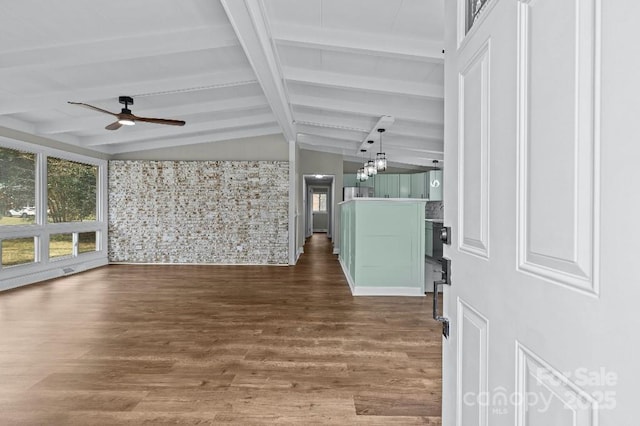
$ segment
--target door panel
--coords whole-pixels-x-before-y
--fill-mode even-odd
[[[637,385],[640,369],[634,353],[640,350],[638,303],[640,292],[636,268],[640,230],[636,220],[640,205],[637,168],[640,151],[637,135],[640,57],[629,50],[630,42],[639,38],[640,2],[629,0],[606,2],[599,0],[489,0],[487,8],[463,40],[464,0],[445,2],[445,126],[444,209],[445,225],[452,227],[452,245],[444,247],[444,256],[451,259],[451,286],[444,286],[444,316],[450,320],[451,335],[443,341],[443,425],[535,426],[540,425],[614,426],[636,424]]]
[[[488,348],[488,321],[484,316],[477,312],[462,300],[458,298],[458,327],[457,332],[460,348],[457,359],[458,378],[457,383],[457,409],[457,426],[476,425],[486,426],[488,421],[488,408],[486,404],[481,404],[482,398],[488,395],[488,360],[487,356]]]
[[[460,250],[484,257],[489,257],[489,131],[490,111],[489,104],[490,82],[489,68],[490,58],[490,48],[488,40],[473,57],[459,74],[459,146],[458,172],[460,185],[459,204],[460,211],[459,232],[460,238],[458,242]]]
[[[595,244],[599,226],[595,213],[599,179],[596,155],[599,151],[599,105],[595,104],[597,84],[594,77],[599,74],[600,62],[595,58],[598,41],[595,0],[584,0],[580,2],[550,2],[546,0],[519,3],[518,31],[519,45],[518,161],[519,170],[518,205],[519,268],[524,271],[592,293],[598,293],[598,284],[594,272]]]

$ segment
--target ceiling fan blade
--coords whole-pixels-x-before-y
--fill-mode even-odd
[[[159,124],[179,126],[183,126],[185,125],[185,121],[180,120],[166,119],[156,118],[152,118],[133,116],[134,120],[137,121],[152,123]]]
[[[106,126],[105,129],[110,130],[118,130],[123,125],[118,121],[116,121]]]
[[[67,101],[69,104],[82,106],[100,112],[108,114],[115,116],[117,116],[117,114],[100,108],[84,103]]]

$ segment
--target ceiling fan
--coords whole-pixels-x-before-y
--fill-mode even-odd
[[[136,121],[160,124],[168,125],[181,126],[185,126],[185,121],[179,120],[155,118],[141,117],[134,115],[128,107],[134,103],[133,98],[128,96],[119,96],[119,103],[125,104],[120,113],[114,113],[88,104],[79,102],[68,102],[69,104],[82,106],[90,109],[117,117],[116,121],[106,126],[105,129],[110,130],[116,130],[124,125],[129,126],[135,125]]]

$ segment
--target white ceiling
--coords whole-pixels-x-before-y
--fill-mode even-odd
[[[370,133],[376,136],[373,153],[378,150],[376,125],[383,116],[393,117],[382,142],[389,158],[396,163],[429,165],[433,159],[443,160],[443,0],[112,0],[108,2],[22,0],[4,8],[0,18],[0,125],[112,154],[280,133],[288,140],[296,139],[302,148],[339,153],[353,160]],[[134,97],[133,113],[140,116],[186,120],[184,128],[143,123],[113,131],[103,129],[114,117],[66,103],[70,101],[83,102],[118,113],[121,106],[117,99],[121,94]]]

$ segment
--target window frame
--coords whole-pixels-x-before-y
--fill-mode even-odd
[[[107,264],[107,248],[108,214],[107,210],[108,160],[101,159],[0,136],[0,146],[7,148],[35,154],[35,199],[36,215],[33,223],[28,224],[0,226],[0,241],[6,239],[35,237],[36,250],[34,263],[3,267],[0,261],[0,290],[11,288],[62,275],[59,273],[52,275],[52,270],[58,271],[70,268],[75,271]],[[53,157],[98,167],[96,191],[96,221],[47,223],[47,157]],[[75,247],[73,256],[49,259],[49,240],[51,234],[74,234],[74,240],[78,240],[76,234],[84,232],[96,232],[96,252],[78,253]],[[2,247],[0,243],[0,260],[2,257]]]

